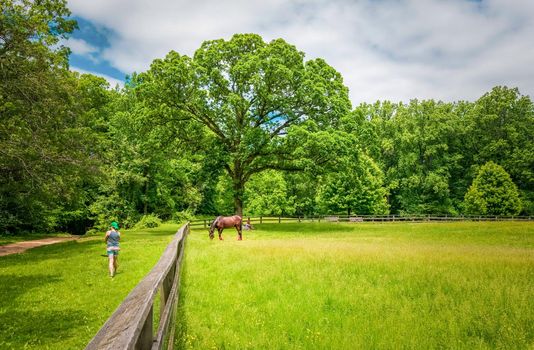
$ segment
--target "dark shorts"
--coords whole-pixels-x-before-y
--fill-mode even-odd
[[[107,255],[110,256],[118,256],[119,252],[119,250],[113,249],[108,249],[107,251]]]

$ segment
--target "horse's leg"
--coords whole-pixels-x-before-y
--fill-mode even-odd
[[[224,228],[218,228],[218,230],[219,240],[223,240],[222,236],[222,232]]]
[[[242,240],[242,235],[241,222],[240,224],[236,224],[235,226],[238,233],[238,239],[236,240]]]

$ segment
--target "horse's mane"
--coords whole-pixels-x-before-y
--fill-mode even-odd
[[[210,232],[214,232],[213,231],[216,225],[221,217],[222,216],[218,216],[211,224],[210,228]]]

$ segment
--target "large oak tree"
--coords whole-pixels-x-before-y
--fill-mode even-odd
[[[204,42],[191,58],[172,51],[163,59],[157,59],[152,64],[150,70],[134,78],[133,82],[152,107],[160,112],[164,119],[180,126],[185,122],[194,122],[205,127],[216,142],[210,145],[210,150],[216,150],[222,165],[232,180],[235,213],[242,214],[244,186],[252,175],[268,169],[289,170],[300,170],[311,163],[302,160],[315,157],[314,162],[320,163],[325,161],[325,147],[312,155],[315,145],[320,143],[317,138],[330,128],[336,126],[340,117],[348,113],[351,108],[347,89],[344,85],[340,74],[322,59],[304,60],[304,53],[279,38],[267,43],[257,34],[236,34],[229,40],[214,40]],[[306,139],[312,140],[308,148]]]

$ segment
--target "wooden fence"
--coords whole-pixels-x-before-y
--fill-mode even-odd
[[[431,215],[341,215],[322,215],[318,216],[298,216],[294,217],[282,216],[262,216],[250,217],[251,224],[275,223],[290,222],[348,222],[352,223],[365,222],[393,222],[406,221],[410,222],[445,221],[533,221],[534,217],[530,216],[469,216]],[[208,228],[212,219],[191,220],[191,226],[197,228]],[[247,218],[243,217],[243,225]]]
[[[167,247],[157,264],[149,273],[131,292],[86,347],[87,350],[106,349],[159,349],[168,348],[172,349],[173,345],[177,302],[179,291],[181,264],[184,252],[186,238],[191,228],[187,223],[178,230],[173,240]],[[159,325],[155,334],[153,330],[153,306],[158,290],[160,295]]]

